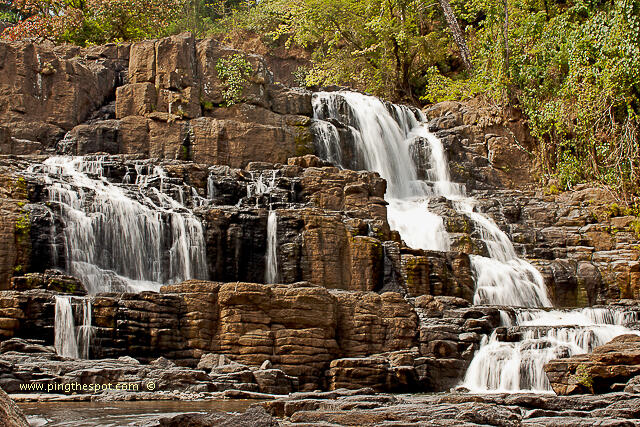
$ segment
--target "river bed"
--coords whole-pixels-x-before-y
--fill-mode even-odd
[[[31,426],[38,427],[44,426],[51,427],[61,426],[88,427],[140,426],[147,425],[162,417],[169,417],[183,413],[206,413],[217,412],[238,413],[243,412],[252,404],[258,402],[255,400],[218,400],[190,401],[165,400],[157,401],[129,401],[95,402],[26,402],[18,404],[25,414]]]

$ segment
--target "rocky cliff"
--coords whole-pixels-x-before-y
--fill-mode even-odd
[[[377,173],[363,171],[361,153],[343,146],[344,163],[357,170],[343,169],[314,155],[322,155],[309,91],[277,84],[263,57],[231,49],[214,40],[184,34],[163,39],[86,48],[23,43],[0,43],[0,213],[0,338],[38,340],[37,345],[54,345],[57,296],[69,295],[75,322],[80,323],[81,295],[91,294],[91,358],[133,357],[148,364],[161,356],[190,369],[218,353],[253,369],[250,382],[262,377],[254,369],[268,361],[291,388],[306,390],[370,387],[378,391],[442,391],[457,385],[484,338],[499,327],[504,316],[516,317],[518,310],[472,305],[475,289],[471,256],[489,254],[480,229],[442,196],[429,207],[441,216],[451,239],[450,251],[409,249],[387,220],[386,183]],[[425,111],[428,127],[444,144],[453,181],[464,184],[477,201],[476,210],[490,216],[514,242],[517,253],[537,265],[556,307],[582,307],[640,297],[640,270],[636,218],[613,210],[614,199],[602,189],[580,188],[556,195],[535,188],[528,150],[531,140],[524,120],[512,111],[508,118],[474,103],[441,103]],[[132,199],[152,230],[138,242],[162,241],[162,252],[154,262],[141,261],[140,277],[124,277],[128,267],[114,262],[98,273],[77,268],[82,258],[68,230],[78,211],[93,219],[104,215],[101,191]],[[225,107],[226,83],[215,69],[220,60],[238,55],[251,64],[236,105]],[[185,229],[201,223],[203,271],[183,275],[200,279],[178,283],[176,270],[188,271],[183,260],[198,256],[184,240]],[[411,148],[419,179],[429,176],[428,144],[418,140]],[[135,236],[127,240],[104,243],[94,258],[116,259]],[[110,292],[93,292],[96,274],[110,276]],[[78,156],[74,171],[50,160],[55,156]],[[157,292],[132,292],[128,283],[153,282]],[[274,284],[264,275],[271,255],[278,268]],[[32,366],[26,375],[4,378],[12,386],[32,380]],[[502,338],[514,341],[521,331],[502,331]],[[348,135],[348,125],[334,121],[338,134]],[[82,196],[94,204],[90,209],[75,203]],[[275,214],[277,229],[269,229],[269,216]],[[4,362],[25,364],[9,354]],[[631,302],[627,311],[637,313],[640,308]]]

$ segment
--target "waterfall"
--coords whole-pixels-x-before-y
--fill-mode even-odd
[[[624,325],[632,320],[623,310],[606,308],[584,308],[586,309],[569,311],[553,310],[549,311],[526,309],[516,313],[515,323],[503,324],[511,330],[520,333],[521,339],[517,342],[504,342],[499,340],[497,331],[484,338],[465,375],[464,386],[474,392],[514,392],[518,391],[553,392],[543,369],[544,365],[552,359],[591,352],[596,346],[603,345],[617,336],[627,333],[640,333],[628,329]]]
[[[92,337],[91,314],[92,309],[91,302],[88,298],[83,298],[81,303],[82,315],[82,324],[78,327],[75,326],[75,322],[72,301],[72,297],[68,296],[55,296],[54,344],[57,354],[65,357],[89,359],[89,351]]]
[[[127,184],[130,179],[128,171],[123,184],[115,185],[104,176],[104,157],[75,157],[63,156],[48,158],[43,164],[32,167],[29,172],[43,177],[50,202],[59,207],[63,228],[66,270],[81,280],[90,294],[118,291],[138,292],[144,290],[158,290],[161,284],[178,282],[192,278],[207,279],[206,252],[202,222],[182,203],[185,194],[177,190],[179,201],[166,194],[166,174],[161,167],[135,164],[136,179],[135,184]]]
[[[62,356],[73,358],[79,358],[79,353],[75,331],[75,324],[73,314],[73,309],[71,303],[71,297],[67,296],[56,296],[55,313],[55,321],[54,326],[55,336],[54,345],[57,353]]]
[[[330,120],[351,124],[346,126],[352,134],[358,150],[364,154],[365,168],[379,173],[389,183],[386,196],[389,225],[398,232],[409,247],[445,251],[450,249],[449,237],[442,218],[428,209],[429,201],[435,197],[444,197],[452,202],[455,208],[472,220],[487,248],[490,257],[472,256],[471,260],[476,279],[475,303],[536,307],[551,306],[541,274],[527,262],[518,258],[509,237],[490,219],[474,211],[475,200],[466,196],[464,187],[451,181],[445,150],[440,140],[425,128],[423,115],[404,106],[386,105],[377,98],[353,92],[320,92],[313,95],[314,119],[323,121]],[[425,141],[429,147],[429,166],[426,182],[418,180],[416,169],[409,150],[410,144],[417,139]],[[323,148],[340,144],[329,144],[323,141]]]
[[[313,95],[314,118],[333,126],[328,120],[354,124],[346,126],[356,144],[356,150],[362,154],[366,169],[378,172],[387,182],[388,219],[392,228],[398,230],[409,246],[416,248],[445,251],[449,249],[449,240],[442,218],[428,210],[429,198],[435,195],[427,183],[418,180],[416,169],[409,152],[408,141],[421,136],[430,135],[420,124],[415,112],[404,106],[392,106],[393,115],[379,99],[352,92],[338,92],[330,93],[320,92]],[[331,135],[338,138],[338,131],[321,133],[319,153],[327,151],[326,160],[342,158],[341,153],[334,151],[340,147],[339,142],[331,143],[325,140]],[[348,114],[344,109],[344,105],[348,106]]]
[[[624,326],[629,321],[623,312],[594,309],[567,311],[538,309],[552,305],[540,272],[528,262],[518,257],[508,236],[489,218],[475,211],[475,200],[467,196],[464,186],[451,182],[445,151],[440,140],[425,128],[423,114],[408,107],[386,104],[374,97],[352,92],[316,92],[312,99],[315,120],[328,123],[317,127],[315,142],[318,153],[332,162],[342,158],[336,150],[340,147],[339,141],[331,142],[326,139],[340,137],[333,123],[340,123],[345,132],[350,133],[354,152],[363,157],[365,169],[377,172],[387,181],[388,187],[385,198],[388,203],[387,212],[390,226],[398,232],[409,247],[445,251],[449,249],[449,238],[442,218],[428,209],[431,199],[444,197],[458,212],[470,219],[487,249],[488,256],[470,255],[475,284],[474,304],[521,307],[514,322],[505,312],[501,311],[502,326],[516,328],[522,339],[516,343],[499,341],[497,332],[484,338],[467,372],[464,385],[472,391],[552,391],[542,367],[552,358],[587,352],[621,334],[632,332]],[[410,145],[418,140],[428,145],[428,168],[425,181],[419,181],[415,166],[410,155]]]
[[[267,223],[267,245],[266,258],[265,279],[265,283],[272,284],[277,282],[278,274],[277,251],[277,215],[275,210],[270,210],[269,213]]]
[[[79,357],[83,359],[89,359],[89,353],[91,344],[91,340],[93,336],[92,315],[92,306],[90,298],[84,298],[82,301],[82,323],[78,328],[78,334],[77,339],[79,351]]]

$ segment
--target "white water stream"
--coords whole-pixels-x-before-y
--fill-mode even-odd
[[[136,184],[128,184],[128,174],[121,185],[110,182],[104,175],[103,157],[90,158],[65,156],[48,158],[43,164],[31,168],[31,173],[40,174],[44,179],[50,202],[59,205],[62,221],[67,272],[79,278],[90,294],[118,291],[139,292],[143,290],[158,290],[162,284],[175,283],[192,278],[207,279],[207,268],[203,226],[199,219],[181,203],[163,192],[166,176],[163,169],[157,166],[151,169],[146,165],[136,165]],[[159,182],[159,188],[152,186],[151,181]],[[178,192],[179,199],[184,199],[184,193]]]
[[[513,322],[504,315],[503,320],[523,329],[521,341],[514,343],[498,341],[496,333],[485,339],[467,371],[464,386],[475,392],[498,391],[526,391],[547,392],[551,390],[542,366],[552,358],[590,351],[593,347],[607,342],[616,336],[631,331],[623,326],[628,321],[623,312],[592,309],[577,311],[541,310],[533,308],[552,307],[541,275],[535,267],[518,257],[508,236],[489,218],[475,211],[475,199],[466,196],[464,186],[451,182],[445,151],[439,139],[427,130],[421,113],[403,106],[383,103],[377,98],[356,93],[342,92],[318,92],[313,95],[314,119],[321,121],[341,122],[351,135],[357,153],[363,156],[366,169],[377,172],[387,181],[388,220],[392,228],[398,231],[407,245],[414,248],[445,251],[449,249],[449,237],[442,218],[429,210],[430,201],[436,197],[445,197],[456,210],[470,218],[486,246],[489,257],[472,255],[471,259],[476,285],[474,304],[525,307]],[[330,141],[339,135],[333,123],[326,122],[319,134],[319,150],[330,162],[341,158],[339,141]],[[427,181],[418,181],[415,166],[410,154],[410,144],[420,137],[429,145]]]
[[[265,279],[265,283],[270,284],[276,283],[278,278],[277,248],[277,215],[275,210],[270,210],[269,212],[267,224],[267,243],[266,260]]]
[[[72,302],[74,297],[68,296],[56,296],[54,328],[54,344],[57,354],[67,357],[88,359],[92,336],[91,315],[92,307],[90,299],[86,298],[81,298],[82,324],[76,327]]]

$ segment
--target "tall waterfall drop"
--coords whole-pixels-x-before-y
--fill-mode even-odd
[[[71,296],[56,296],[54,328],[54,346],[58,355],[73,358],[81,358],[85,359],[89,358],[89,351],[91,343],[92,330],[91,321],[91,301],[87,298],[82,298],[81,308],[82,310],[82,324],[76,328]]]
[[[177,200],[167,194],[165,187],[166,175],[161,167],[142,164],[135,164],[135,183],[131,185],[128,171],[120,185],[109,181],[104,174],[104,157],[63,157],[49,157],[43,164],[32,167],[30,172],[42,176],[52,205],[59,207],[63,228],[66,270],[81,280],[91,295],[99,292],[157,290],[161,284],[178,282],[192,278],[207,279],[207,269],[203,227],[200,221],[182,202],[184,195],[181,188],[177,193]]]
[[[489,218],[475,211],[475,200],[467,195],[463,186],[451,182],[447,159],[441,141],[426,129],[422,113],[407,107],[384,103],[377,98],[352,92],[317,92],[313,96],[314,118],[322,125],[316,125],[316,140],[318,152],[328,160],[339,164],[342,158],[339,133],[333,123],[339,122],[349,135],[354,155],[362,160],[362,167],[379,173],[387,182],[388,219],[391,227],[398,231],[407,245],[414,248],[445,251],[450,247],[449,238],[442,218],[429,210],[430,201],[436,197],[445,197],[461,213],[471,220],[487,248],[488,256],[470,255],[476,285],[474,304],[519,307],[514,320],[503,312],[504,326],[521,328],[523,340],[515,343],[500,342],[495,334],[484,339],[467,372],[464,385],[473,392],[499,391],[526,391],[547,392],[551,390],[542,368],[548,360],[562,356],[584,353],[620,334],[633,332],[623,326],[630,321],[623,312],[610,309],[589,309],[569,311],[540,309],[552,306],[541,275],[536,268],[518,256],[508,236]],[[409,145],[419,137],[429,146],[427,181],[419,181]]]
[[[266,258],[265,279],[265,283],[270,284],[276,283],[278,274],[277,253],[277,215],[275,210],[270,210],[269,213],[267,223],[267,245]]]

